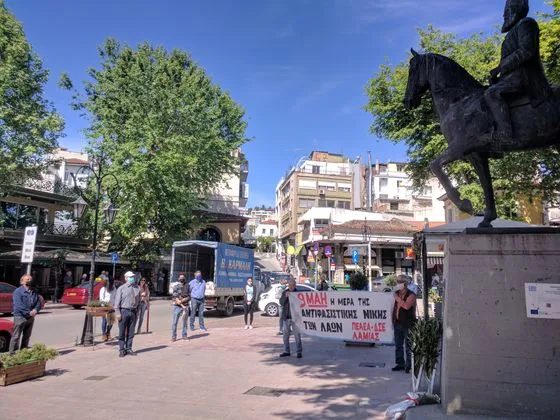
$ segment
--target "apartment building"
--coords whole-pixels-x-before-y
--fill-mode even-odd
[[[388,162],[386,163],[377,163],[371,167],[371,201],[367,203],[367,193],[363,204],[367,209],[370,205],[371,211],[409,217],[413,220],[422,221],[426,219],[430,221],[445,221],[445,209],[443,204],[439,199],[445,192],[436,178],[430,178],[426,183],[423,189],[419,191],[413,188],[412,180],[406,170],[406,164],[401,162]],[[368,172],[366,169],[364,182],[367,188],[370,181]]]
[[[276,189],[276,211],[278,216],[279,232],[279,239],[286,245],[295,243],[295,238],[298,231],[298,218],[313,207],[325,207],[347,209],[353,209],[355,205],[355,198],[353,193],[356,188],[354,180],[360,178],[354,175],[358,165],[352,163],[342,155],[318,151],[313,151],[307,158],[303,159],[282,178]]]

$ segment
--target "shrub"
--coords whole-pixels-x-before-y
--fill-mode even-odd
[[[35,344],[33,347],[24,349],[18,351],[12,356],[8,353],[0,354],[0,368],[7,368],[23,364],[37,360],[45,360],[45,361],[54,359],[59,354],[56,350],[51,348],[47,348],[44,344]]]

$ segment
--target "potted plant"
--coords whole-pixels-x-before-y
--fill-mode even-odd
[[[392,273],[394,274],[390,274],[385,277],[384,280],[385,285],[392,288],[396,286],[397,284],[397,278],[396,274]]]
[[[428,383],[427,394],[433,394],[434,379],[437,365],[439,358],[439,347],[442,334],[442,329],[440,321],[436,318],[430,318],[428,319],[422,319],[418,320],[409,332],[409,337],[411,348],[413,368],[412,372],[413,380],[413,392],[418,392],[420,384],[423,379]]]
[[[46,361],[54,359],[58,353],[55,349],[48,348],[43,344],[35,344],[32,348],[28,348],[17,351],[13,356],[7,353],[0,355],[0,385],[4,386],[43,376],[45,372]]]
[[[104,316],[108,314],[113,308],[109,303],[100,301],[99,300],[95,300],[90,302],[89,302],[87,306],[86,307],[86,312],[87,312],[92,316]]]

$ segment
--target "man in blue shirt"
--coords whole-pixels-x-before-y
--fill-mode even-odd
[[[27,348],[29,344],[29,340],[32,332],[34,322],[34,318],[40,310],[40,301],[37,293],[30,288],[32,280],[31,276],[27,274],[21,277],[20,282],[21,286],[14,291],[13,296],[14,333],[11,339],[9,349],[10,354],[13,355],[17,350]]]
[[[204,324],[203,312],[204,310],[204,302],[206,282],[202,278],[201,271],[196,271],[194,279],[190,281],[189,286],[189,291],[191,298],[191,308],[190,323],[191,331],[194,331],[195,327],[194,328],[195,313],[198,308],[198,312],[199,326],[202,331],[206,331]]]

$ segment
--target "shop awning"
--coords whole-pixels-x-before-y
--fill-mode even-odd
[[[442,257],[427,257],[427,268],[432,268],[436,266],[437,265],[443,265],[444,261],[444,258]]]
[[[362,267],[360,265],[356,264],[346,264],[344,267],[345,270],[350,271],[361,271],[362,269]]]

